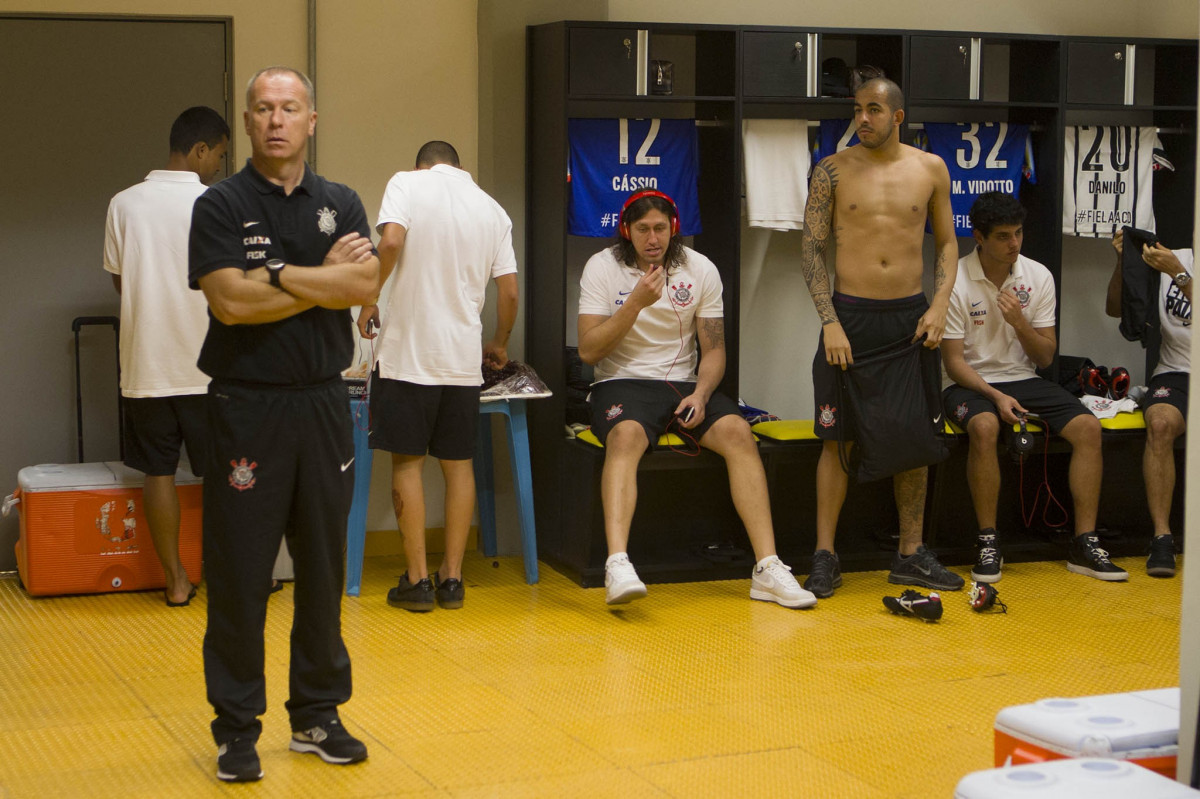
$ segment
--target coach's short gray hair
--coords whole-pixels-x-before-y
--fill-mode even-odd
[[[246,107],[250,110],[255,82],[263,75],[275,73],[288,73],[297,77],[305,87],[308,97],[310,110],[315,111],[315,89],[310,79],[302,72],[289,66],[276,65],[261,69],[252,76],[246,85]]]

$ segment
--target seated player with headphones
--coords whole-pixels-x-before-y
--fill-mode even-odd
[[[1098,419],[1060,385],[1036,376],[1035,369],[1051,364],[1056,348],[1055,289],[1052,275],[1042,264],[1020,255],[1025,210],[1013,196],[999,192],[980,194],[969,214],[977,247],[959,262],[942,345],[943,362],[948,378],[943,394],[945,413],[969,433],[968,481],[979,527],[976,544],[978,557],[971,578],[988,584],[1000,580],[1002,562],[999,537],[995,527],[1000,484],[997,443],[1001,427],[1015,424],[1027,413],[1037,413],[1044,425],[1064,438],[1073,446],[1068,479],[1074,507],[1075,535],[1069,547],[1068,570],[1108,581],[1127,580],[1128,574],[1111,562],[1106,551],[1100,547],[1095,531],[1102,473],[1101,428]]]
[[[1175,541],[1170,530],[1169,519],[1175,484],[1174,442],[1185,431],[1190,373],[1190,353],[1192,300],[1193,251],[1189,249],[1171,250],[1157,242],[1152,246],[1143,243],[1141,252],[1144,263],[1160,273],[1158,294],[1161,343],[1158,359],[1142,403],[1146,428],[1146,441],[1143,462],[1146,497],[1155,531],[1146,565],[1148,575],[1163,577],[1175,576]],[[1116,266],[1108,288],[1105,311],[1111,316],[1120,318],[1122,311],[1122,276],[1123,230],[1114,235],[1112,244],[1117,253]]]
[[[592,432],[606,445],[601,490],[609,557],[606,562],[606,602],[612,606],[646,596],[646,589],[629,560],[626,549],[637,497],[637,469],[640,459],[667,429],[692,438],[726,459],[734,504],[747,530],[757,561],[752,574],[751,598],[797,608],[814,606],[817,598],[800,587],[785,564],[777,557],[765,473],[751,431],[733,399],[714,393],[726,365],[721,280],[715,264],[680,240],[678,211],[670,196],[646,189],[632,194],[621,209],[618,242],[590,257],[582,273],[578,323],[578,350],[582,361],[595,366],[596,381],[591,390]]]

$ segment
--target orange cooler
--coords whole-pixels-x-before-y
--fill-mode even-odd
[[[15,548],[19,575],[28,593],[38,596],[145,590],[165,587],[165,579],[144,514],[142,490],[143,474],[116,461],[66,465],[50,464],[22,468],[18,475],[18,490],[5,500],[5,509],[15,505],[20,511],[20,534]],[[181,513],[179,549],[182,562],[192,583],[198,583],[201,577],[202,537],[201,479],[182,466],[175,474]]]
[[[1108,759],[1082,758],[1061,760],[980,771],[965,777],[956,785],[954,799],[1132,799],[1200,799],[1199,791],[1129,762]]]
[[[994,727],[995,766],[1002,766],[1044,762],[1066,758],[1095,757],[1129,761],[1170,778],[1175,779],[1180,715],[1180,693],[1178,687],[1067,699],[1056,698],[1005,708],[997,714]]]

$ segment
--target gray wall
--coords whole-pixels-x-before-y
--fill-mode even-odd
[[[0,131],[0,266],[4,289],[0,297],[0,338],[5,379],[0,384],[0,494],[14,490],[19,469],[33,464],[76,461],[75,398],[72,318],[84,315],[118,315],[120,306],[109,276],[101,267],[106,208],[112,195],[166,164],[170,124],[184,108],[199,104],[225,109],[226,27],[223,22],[138,21],[0,18],[0,107],[6,109]],[[86,460],[117,460],[116,353],[111,331],[94,327],[82,337]],[[15,569],[14,544],[18,534],[17,515],[0,520],[0,570]]]

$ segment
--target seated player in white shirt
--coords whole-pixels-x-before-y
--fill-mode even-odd
[[[578,325],[579,356],[597,369],[591,394],[592,430],[605,445],[601,490],[609,555],[606,562],[606,603],[622,604],[646,595],[646,589],[627,556],[627,543],[637,498],[637,469],[641,458],[667,428],[687,434],[726,459],[734,504],[746,528],[756,558],[750,597],[791,607],[815,606],[817,597],[801,588],[776,553],[765,472],[750,429],[733,400],[715,392],[725,370],[722,286],[718,270],[708,258],[684,246],[678,235],[678,211],[670,196],[648,189],[629,196],[619,219],[620,240],[589,258],[582,275]]]
[[[1059,385],[1037,376],[1035,369],[1051,364],[1057,345],[1055,329],[1055,288],[1052,275],[1042,264],[1020,255],[1025,211],[1013,196],[999,192],[982,193],[972,207],[970,216],[977,248],[959,261],[942,347],[943,361],[948,380],[942,396],[946,415],[969,432],[968,481],[979,527],[976,544],[978,556],[971,578],[990,583],[1000,580],[1002,561],[999,537],[995,527],[1000,484],[997,444],[1002,424],[1006,429],[1027,413],[1037,413],[1043,424],[1073,446],[1068,479],[1074,507],[1075,535],[1069,547],[1068,570],[1107,581],[1126,580],[1129,574],[1113,564],[1099,544],[1095,529],[1102,473],[1100,422],[1077,399]]]
[[[1158,313],[1162,338],[1158,359],[1142,403],[1146,427],[1146,443],[1143,459],[1146,498],[1154,528],[1154,533],[1146,566],[1148,575],[1162,577],[1175,576],[1175,543],[1168,523],[1175,483],[1174,443],[1185,432],[1190,378],[1190,343],[1191,339],[1193,251],[1189,249],[1171,250],[1157,242],[1153,247],[1143,244],[1142,257],[1146,264],[1160,273]],[[1118,231],[1111,241],[1118,256],[1106,299],[1106,312],[1113,317],[1121,317],[1123,231]]]

